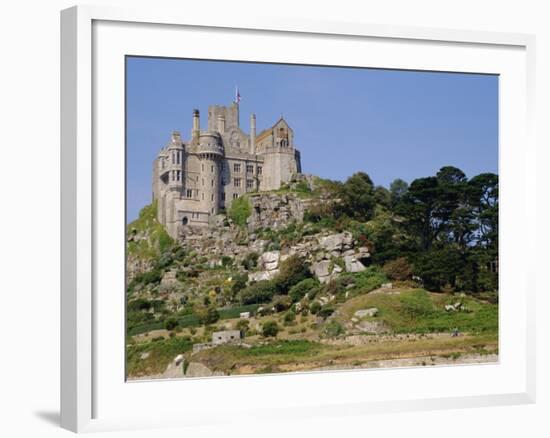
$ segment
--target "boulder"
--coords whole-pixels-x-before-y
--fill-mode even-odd
[[[366,269],[364,265],[354,256],[345,256],[344,259],[346,270],[346,271],[351,273],[360,272]]]
[[[269,272],[267,271],[259,271],[257,272],[253,272],[248,274],[249,281],[256,281],[269,280],[271,277]]]
[[[185,375],[187,377],[208,377],[213,375],[213,372],[207,367],[203,364],[198,362],[191,362],[188,366]]]
[[[312,265],[312,270],[315,276],[319,278],[328,276],[330,274],[329,269],[330,265],[330,261],[328,260],[322,260],[318,262],[317,262]]]
[[[362,318],[367,316],[370,317],[376,317],[379,311],[378,308],[374,307],[371,308],[363,309],[359,310],[354,313],[354,316],[358,318]]]
[[[261,257],[261,263],[264,268],[268,271],[270,271],[274,270],[278,268],[280,256],[280,252],[278,251],[271,251],[267,252],[264,252]]]

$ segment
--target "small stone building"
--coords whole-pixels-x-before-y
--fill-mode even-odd
[[[227,330],[225,331],[220,331],[212,333],[212,344],[216,345],[228,343],[236,342],[240,341],[241,337],[241,332],[238,330]]]

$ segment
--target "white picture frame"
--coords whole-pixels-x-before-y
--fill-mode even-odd
[[[212,423],[212,413],[220,423],[251,416],[267,420],[319,416],[528,403],[535,401],[534,274],[527,259],[519,260],[513,249],[527,245],[534,247],[537,233],[534,208],[522,208],[508,221],[513,206],[535,206],[535,146],[533,135],[535,39],[530,35],[435,29],[355,23],[322,22],[268,17],[246,17],[228,22],[218,15],[195,16],[190,11],[133,10],[79,5],[61,13],[61,319],[61,427],[78,432]],[[374,67],[476,72],[499,74],[503,79],[500,85],[501,201],[501,309],[500,364],[493,365],[302,374],[259,377],[236,377],[167,382],[124,383],[124,352],[120,349],[124,314],[119,308],[124,301],[123,288],[118,296],[124,248],[109,249],[107,244],[124,235],[123,221],[106,220],[105,211],[120,215],[121,161],[124,157],[123,125],[119,127],[123,108],[124,77],[120,75],[124,53],[184,57],[178,51],[188,49],[187,57],[230,59],[348,65],[346,51],[337,48],[352,46],[371,51]],[[249,394],[259,394],[271,387],[274,400],[261,406],[245,398],[227,411],[200,393],[236,394],[242,389]],[[166,394],[167,404],[147,408],[150,415],[142,415],[136,409],[118,409],[134,400]],[[169,408],[182,384],[194,397],[193,405]],[[346,394],[344,389],[361,381],[369,388],[368,394]],[[476,392],[466,384],[440,386],[451,376],[478,384]],[[291,44],[301,42],[308,45],[308,59],[301,59],[299,51],[292,52]],[[300,389],[288,407],[281,394],[290,388]],[[223,41],[253,41],[246,46],[223,47]],[[101,152],[107,143],[115,158],[108,163]],[[315,389],[321,384],[331,400],[321,399]],[[260,60],[258,45],[272,49]],[[410,382],[410,386],[385,384],[388,380]],[[181,48],[181,41],[192,41],[192,47]],[[283,55],[274,50],[275,44],[286,49]],[[522,230],[522,239],[515,237],[514,230]],[[507,325],[515,314],[514,328]]]

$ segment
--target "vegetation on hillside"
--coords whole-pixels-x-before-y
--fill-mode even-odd
[[[388,189],[376,185],[366,173],[358,172],[343,182],[314,178],[313,182],[299,181],[284,186],[274,193],[295,195],[308,200],[303,222],[291,222],[277,229],[263,228],[253,230],[254,238],[266,243],[262,250],[284,253],[274,274],[263,280],[253,280],[262,268],[261,251],[252,246],[247,220],[253,211],[246,196],[233,201],[227,213],[233,224],[223,230],[234,232],[237,249],[213,256],[197,247],[182,246],[172,240],[156,219],[156,204],[145,207],[137,220],[128,225],[128,259],[148,262],[128,281],[127,298],[128,373],[133,377],[162,373],[177,353],[191,358],[193,344],[210,342],[214,331],[232,329],[239,330],[250,348],[226,345],[192,354],[193,359],[226,373],[240,372],[238,367],[257,373],[292,370],[298,361],[306,369],[394,357],[413,356],[415,351],[431,352],[435,355],[485,354],[497,352],[498,343],[498,175],[486,173],[468,179],[460,169],[446,166],[434,175],[414,180],[410,185],[397,178]],[[370,256],[365,270],[347,273],[344,255],[315,248],[308,253],[288,255],[288,249],[309,240],[344,231],[350,233],[356,247],[367,248]],[[316,257],[321,251],[330,273],[339,273],[323,283],[313,274]],[[381,343],[360,342],[361,347],[344,344],[347,337],[380,335]],[[375,316],[357,317],[356,311],[376,308]],[[412,335],[417,344],[391,337],[401,335]],[[441,333],[449,334],[446,338],[424,338]],[[451,333],[464,333],[464,338],[451,338]],[[250,313],[250,319],[240,319],[242,312]],[[390,282],[394,286],[387,290],[381,287]]]

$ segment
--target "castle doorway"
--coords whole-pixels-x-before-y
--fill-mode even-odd
[[[188,223],[188,219],[185,215],[185,217],[183,217],[182,221],[182,225],[187,225]]]

